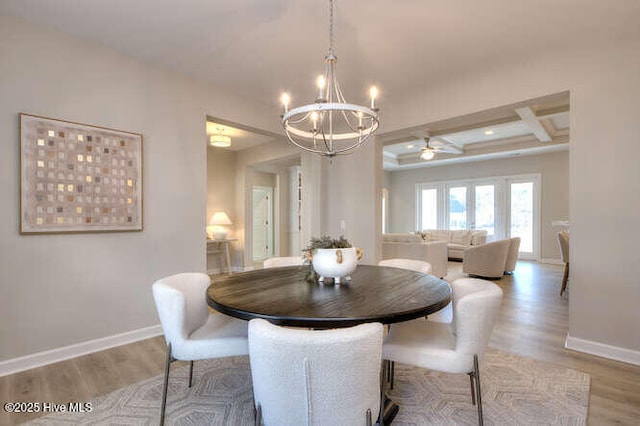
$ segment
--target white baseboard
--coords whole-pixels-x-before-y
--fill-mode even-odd
[[[565,348],[601,357],[636,365],[640,365],[640,351],[633,350],[609,345],[597,342],[577,338],[567,335],[565,342]]]
[[[162,329],[160,325],[157,325],[119,334],[50,350],[15,358],[0,362],[0,377],[73,358],[95,352],[157,336],[162,334]]]
[[[538,262],[540,263],[547,264],[564,265],[564,261],[563,263],[560,259],[550,259],[541,258]]]

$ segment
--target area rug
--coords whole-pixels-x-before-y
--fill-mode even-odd
[[[481,382],[485,425],[585,425],[587,420],[590,385],[590,375],[581,372],[495,350],[490,348],[481,363]],[[166,423],[171,425],[253,425],[253,402],[248,357],[235,357],[226,359],[201,361],[195,364],[194,385],[190,390],[187,385],[188,371],[187,366],[178,366],[171,371]],[[453,375],[397,364],[395,388],[388,395],[402,407],[392,425],[477,425],[477,409],[471,403],[469,377],[463,374]],[[113,392],[92,401],[92,411],[86,414],[72,413],[59,413],[33,420],[30,425],[158,425],[162,386],[162,376],[158,376]]]

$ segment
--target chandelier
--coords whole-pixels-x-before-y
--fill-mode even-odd
[[[306,151],[329,157],[349,153],[364,143],[377,129],[379,125],[378,113],[375,103],[378,92],[374,85],[370,90],[370,107],[347,103],[345,99],[337,79],[335,68],[337,60],[334,50],[333,37],[333,0],[330,0],[329,39],[329,49],[325,57],[325,74],[318,77],[317,82],[317,95],[315,103],[289,109],[290,96],[286,93],[282,94],[281,99],[284,109],[282,117],[282,124],[288,138],[293,144]]]

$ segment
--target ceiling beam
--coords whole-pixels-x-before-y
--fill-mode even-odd
[[[552,139],[544,127],[540,122],[533,111],[530,107],[524,107],[515,109],[516,113],[519,115],[522,120],[529,128],[533,134],[537,137],[540,142],[550,142]]]

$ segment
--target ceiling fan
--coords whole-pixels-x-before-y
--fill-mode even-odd
[[[421,149],[420,154],[420,158],[424,160],[429,160],[433,159],[436,153],[462,154],[464,152],[454,144],[439,140],[433,140],[426,131],[425,133],[413,135],[421,139],[425,142],[425,146]]]

